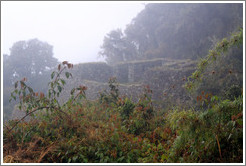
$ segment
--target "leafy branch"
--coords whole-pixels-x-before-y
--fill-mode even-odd
[[[48,90],[48,95],[43,94],[45,93],[39,92],[34,92],[34,91],[31,87],[26,84],[27,79],[25,78],[24,78],[20,81],[15,82],[14,87],[15,85],[15,89],[12,93],[11,91],[11,96],[10,101],[19,99],[19,109],[21,110],[25,110],[26,114],[26,115],[21,118],[21,119],[17,121],[11,129],[9,129],[9,132],[15,128],[19,122],[20,122],[30,115],[33,115],[34,112],[45,109],[52,112],[55,110],[62,113],[67,116],[69,120],[72,121],[72,119],[69,114],[62,110],[68,105],[69,107],[73,104],[75,100],[79,99],[86,98],[85,95],[85,90],[87,90],[87,87],[83,86],[79,86],[78,88],[74,88],[71,92],[71,95],[67,102],[66,101],[62,108],[58,101],[60,94],[64,88],[65,83],[67,82],[62,78],[62,74],[66,69],[70,69],[73,68],[73,64],[69,63],[65,61],[58,65],[57,71],[52,72],[51,77],[51,82],[47,83],[50,87]],[[67,71],[65,72],[65,76],[68,80],[73,75],[69,72]],[[74,94],[77,90],[77,94],[74,98]]]
[[[207,56],[203,59],[201,59],[197,66],[197,68],[195,72],[194,71],[190,77],[188,77],[188,80],[185,86],[187,90],[191,91],[192,90],[200,83],[203,77],[204,72],[208,67],[210,65],[217,60],[218,57],[224,55],[228,50],[230,48],[234,46],[238,46],[239,47],[243,42],[243,30],[241,27],[240,30],[232,34],[229,38],[225,38],[223,39],[219,42],[217,44],[212,50],[209,50],[209,52]]]

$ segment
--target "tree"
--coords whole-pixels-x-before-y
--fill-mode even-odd
[[[32,85],[37,91],[46,91],[45,84],[49,81],[49,77],[51,70],[58,64],[58,60],[53,57],[53,47],[47,43],[40,41],[37,39],[33,39],[26,41],[19,41],[13,44],[13,45],[10,49],[10,55],[4,54],[3,57],[3,98],[4,118],[5,120],[11,118],[11,114],[14,107],[14,103],[10,104],[9,101],[10,97],[10,93],[13,89],[13,83],[17,80],[19,80],[25,77],[28,78],[28,83]]]
[[[11,77],[15,78],[13,79],[18,79],[22,77],[26,77],[30,78],[34,77],[38,75],[42,75],[45,71],[47,71],[52,68],[58,64],[58,60],[57,59],[53,57],[53,46],[52,46],[45,42],[43,42],[37,39],[30,39],[32,40],[24,41],[19,41],[13,44],[12,48],[10,48],[10,55],[7,60],[9,65],[9,69],[11,72],[10,78]]]
[[[101,47],[102,50],[98,53],[102,56],[106,57],[106,61],[110,64],[111,63],[126,61],[130,59],[135,52],[135,47],[133,43],[129,42],[122,32],[121,29],[115,29],[117,30],[113,30],[104,37],[104,41],[102,46]]]

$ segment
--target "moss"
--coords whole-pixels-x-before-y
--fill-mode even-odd
[[[150,69],[152,71],[185,71],[194,70],[195,68],[196,63],[197,65],[197,61],[193,61],[189,60],[188,61],[184,60],[178,60],[180,61],[175,61],[167,63],[162,66],[158,66]]]
[[[132,64],[147,63],[159,61],[170,61],[168,59],[162,58],[154,58],[156,59],[144,60],[138,60],[126,62],[121,62],[114,65],[118,66],[117,65]]]
[[[79,63],[74,65],[74,67],[82,65],[88,65],[86,64],[91,65],[107,65],[107,63],[105,62],[87,62],[85,63]]]
[[[104,83],[90,80],[84,80],[84,83],[89,84],[91,84],[92,86],[92,84],[100,86],[108,86],[108,83]],[[139,86],[143,86],[143,84],[139,83],[120,83],[117,85],[124,87],[128,87]]]

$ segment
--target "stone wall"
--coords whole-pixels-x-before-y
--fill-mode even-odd
[[[119,82],[120,94],[128,96],[137,99],[143,92],[144,85],[149,85],[153,92],[153,100],[164,100],[168,98],[174,100],[179,103],[186,102],[184,101],[188,100],[184,86],[186,79],[195,69],[196,63],[195,61],[187,60],[179,61],[175,60],[159,59],[154,60],[146,61],[140,61],[125,63],[118,64],[113,66],[110,66],[105,63],[92,63],[80,64],[74,68],[76,73],[73,80],[67,86],[71,88],[64,88],[69,90],[73,87],[84,85],[88,87],[86,94],[89,99],[94,99],[98,97],[99,92],[108,89],[108,82],[109,78],[113,76],[117,78],[117,82]]]
[[[114,77],[116,77],[118,82],[123,83],[127,83],[128,81],[128,76],[129,78],[128,72],[129,68],[128,70],[129,64],[127,63],[123,63],[121,64],[120,64],[112,66],[113,72]]]
[[[160,58],[159,59],[149,60],[139,61],[135,61],[123,63],[118,64],[113,66],[114,75],[117,79],[119,82],[124,83],[140,82],[143,80],[144,74],[147,71],[151,68],[159,66],[162,66],[166,60],[167,59]]]
[[[111,66],[103,62],[83,63],[75,65],[74,64],[74,68],[72,71],[73,76],[76,77],[86,80],[90,80],[100,82],[107,82],[109,78],[113,76],[117,78],[118,82],[123,83],[129,83],[142,81],[143,76],[144,78],[144,73],[150,69],[155,67],[162,66],[166,60],[164,59],[153,59],[155,60],[135,61],[131,62],[121,63]]]
[[[109,78],[113,76],[113,68],[105,63],[103,62],[94,62],[92,63],[83,63],[75,65],[74,64],[74,68],[71,71],[73,77],[80,78],[82,79],[95,81],[100,82],[107,82]]]
[[[184,86],[186,82],[188,76],[189,76],[193,73],[195,69],[196,63],[192,62],[188,65],[186,62],[183,66],[182,63],[173,64],[172,63],[173,67],[167,66],[169,65],[164,65],[160,67],[153,68],[145,72],[144,76],[143,81],[144,84],[148,84],[153,91],[153,99],[157,101],[163,101],[163,105],[166,102],[174,102],[181,105],[190,99]]]

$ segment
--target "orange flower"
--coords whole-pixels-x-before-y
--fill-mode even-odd
[[[40,92],[40,97],[41,99],[44,98],[44,93]]]
[[[197,101],[201,101],[202,100],[202,96],[197,96]]]
[[[23,82],[27,81],[27,78],[25,76],[22,80]]]
[[[86,86],[79,85],[81,86],[79,86],[80,90],[84,91],[88,89],[87,88]]]

